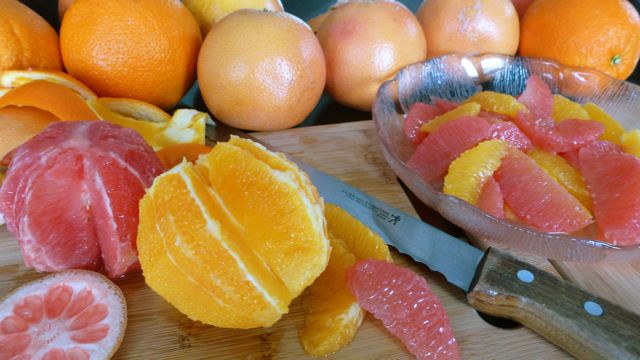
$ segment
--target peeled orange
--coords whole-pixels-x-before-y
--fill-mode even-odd
[[[237,328],[249,328],[273,325],[288,309],[289,303],[317,278],[327,265],[330,251],[323,211],[323,204],[311,182],[301,170],[282,155],[270,152],[261,146],[248,140],[233,138],[227,143],[218,143],[208,154],[201,156],[195,165],[185,161],[158,177],[140,203],[140,224],[137,243],[145,281],[151,288],[191,319],[220,327]]]
[[[290,128],[302,122],[311,112],[319,100],[325,85],[325,62],[321,47],[310,28],[301,20],[287,13],[244,9],[225,17],[212,28],[204,41],[198,60],[198,80],[204,100],[208,108],[218,120],[238,128],[261,131]]]
[[[399,69],[406,65],[424,60],[427,54],[427,45],[419,23],[413,13],[402,4],[395,1],[357,1],[340,2],[330,10],[319,26],[317,33],[327,61],[327,91],[336,101],[359,110],[370,111],[378,89],[383,82],[394,76]]]

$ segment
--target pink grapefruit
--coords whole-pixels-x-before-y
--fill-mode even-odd
[[[162,165],[153,151],[136,132],[102,121],[82,121],[78,122],[56,122],[12,152],[8,171],[0,189],[0,213],[4,215],[8,228],[18,239],[25,264],[39,271],[57,271],[73,268],[79,268],[95,270],[103,268],[109,277],[116,278],[139,268],[135,243],[137,234],[138,214],[138,202],[155,177],[162,172]]]
[[[407,348],[419,359],[460,359],[458,345],[453,333],[448,316],[442,303],[431,291],[425,279],[414,272],[388,262],[370,259],[358,262],[347,270],[347,282],[350,290],[356,299],[359,305],[382,321],[387,330],[400,339]]]

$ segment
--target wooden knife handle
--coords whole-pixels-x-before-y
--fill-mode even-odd
[[[509,318],[519,322],[528,327],[580,359],[640,359],[640,316],[624,309],[606,300],[597,297],[569,283],[531,265],[520,261],[505,252],[490,247],[483,259],[467,297],[469,304],[479,311],[496,316]]]

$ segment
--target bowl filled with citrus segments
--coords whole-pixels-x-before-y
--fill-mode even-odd
[[[397,175],[419,199],[474,237],[491,246],[498,246],[558,260],[585,262],[619,262],[640,259],[640,129],[640,86],[613,78],[596,70],[568,67],[543,59],[486,54],[478,56],[448,55],[405,67],[379,89],[372,113],[386,159]]]

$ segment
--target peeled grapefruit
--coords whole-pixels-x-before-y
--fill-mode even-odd
[[[25,264],[39,271],[57,271],[72,268],[98,269],[103,268],[110,277],[117,278],[128,272],[139,268],[136,249],[136,239],[138,220],[138,202],[155,177],[163,171],[162,165],[152,150],[136,132],[102,121],[78,121],[74,122],[55,122],[38,135],[19,147],[12,153],[8,171],[0,189],[0,211],[4,216],[8,228],[18,239]]]

